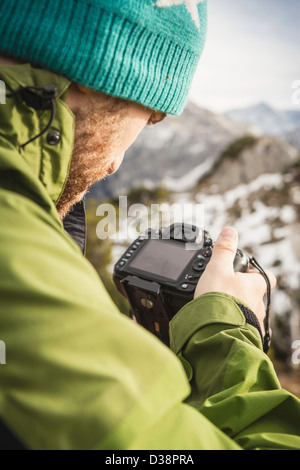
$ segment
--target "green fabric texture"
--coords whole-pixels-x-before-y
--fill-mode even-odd
[[[180,114],[185,106],[194,73],[204,46],[206,31],[206,1],[195,2],[191,10],[185,2],[167,2],[163,0],[132,0],[128,3],[121,0],[30,0],[1,0],[0,5],[0,52],[34,63],[62,74],[77,82],[101,92],[138,102],[150,108],[172,114]]]
[[[29,144],[21,155],[18,145],[45,120],[45,115],[39,116],[16,99],[0,106],[0,338],[6,345],[6,365],[0,365],[0,417],[28,449],[188,449],[300,449],[300,402],[292,395],[281,389],[270,361],[262,351],[258,332],[245,323],[232,297],[220,293],[207,294],[191,302],[174,317],[170,329],[175,350],[171,351],[147,331],[119,312],[104,288],[96,272],[64,230],[55,208],[55,203],[64,186],[72,152],[74,125],[72,114],[64,102],[68,85],[65,79],[25,65],[18,67],[0,67],[0,78],[12,88],[25,83],[40,85],[55,80],[60,90],[55,127],[62,133],[62,141],[56,146],[49,146],[45,135]]]
[[[47,145],[41,147],[39,139],[32,142],[29,147],[24,150],[20,149],[21,145],[45,128],[49,120],[49,111],[37,112],[31,108],[25,106],[20,99],[6,98],[6,104],[1,106],[1,120],[0,135],[6,139],[1,144],[7,148],[7,153],[2,157],[0,178],[2,187],[28,195],[33,200],[39,204],[48,207],[57,218],[57,212],[50,203],[57,203],[64,188],[67,178],[73,149],[74,131],[75,122],[73,114],[62,99],[56,100],[56,114],[51,127],[57,129],[62,121],[68,132],[55,148],[57,152],[53,152],[53,146]],[[7,91],[16,90],[21,86],[43,86],[47,84],[52,84],[56,85],[59,99],[63,97],[71,84],[70,80],[45,70],[40,70],[35,74],[30,64],[11,67],[1,67],[1,79],[6,85]],[[19,150],[22,156],[18,161],[20,168],[12,170],[11,166],[13,158],[9,152],[15,152],[15,147]],[[19,171],[19,177],[15,179],[13,171]],[[47,140],[44,135],[43,141]]]

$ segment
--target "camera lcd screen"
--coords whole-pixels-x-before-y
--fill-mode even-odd
[[[185,243],[166,240],[155,240],[151,239],[147,241],[142,249],[132,261],[130,267],[144,271],[154,275],[161,276],[176,281],[180,275],[195,254],[195,250],[189,250],[185,249]]]

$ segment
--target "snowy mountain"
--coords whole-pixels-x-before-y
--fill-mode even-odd
[[[268,136],[254,137],[249,136],[241,139],[231,145],[221,157],[208,177],[204,179],[203,185],[213,187],[220,193],[230,190],[235,187],[242,184],[249,184],[262,175],[267,174],[282,174],[290,166],[296,163],[299,158],[299,151],[294,147],[283,140]],[[237,146],[237,151],[234,150]]]
[[[300,110],[276,110],[264,102],[259,104],[245,108],[228,111],[226,115],[235,121],[252,127],[255,132],[276,136],[283,136],[292,131],[300,127]]]

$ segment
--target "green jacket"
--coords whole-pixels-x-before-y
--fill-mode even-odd
[[[48,72],[23,66],[0,67],[0,78],[14,90],[23,85],[57,84],[59,91],[56,116],[51,128],[61,131],[62,139],[56,146],[49,145],[45,135],[20,150],[20,145],[38,133],[48,122],[49,112],[38,113],[25,105],[17,98],[9,98],[0,107],[0,338],[6,345],[6,365],[0,365],[0,417],[27,448],[36,449],[300,449],[300,401],[281,388],[271,362],[263,352],[260,336],[257,330],[247,323],[234,298],[220,293],[207,294],[187,304],[172,320],[170,328],[172,351],[166,347],[151,334],[119,312],[104,288],[97,274],[75,243],[64,230],[55,208],[66,181],[72,152],[74,129],[74,117],[64,100],[69,84],[68,80]]]

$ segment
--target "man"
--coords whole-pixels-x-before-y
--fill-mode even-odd
[[[265,282],[259,273],[234,274],[232,265],[237,245],[237,233],[231,228],[224,229],[216,243],[210,263],[196,290],[195,299],[176,315],[170,325],[171,351],[138,325],[118,312],[93,269],[75,243],[65,231],[62,222],[72,206],[80,201],[90,185],[117,169],[126,151],[146,124],[160,120],[166,114],[179,114],[183,109],[193,74],[204,43],[206,14],[206,3],[201,1],[134,0],[130,2],[95,0],[37,1],[5,0],[0,3],[0,78],[7,87],[6,104],[0,106],[0,299],[0,335],[6,346],[6,364],[0,367],[1,448],[58,449],[209,449],[300,448],[299,430],[300,402],[281,388],[270,361],[262,349],[261,328]],[[269,274],[273,288],[277,281]]]

